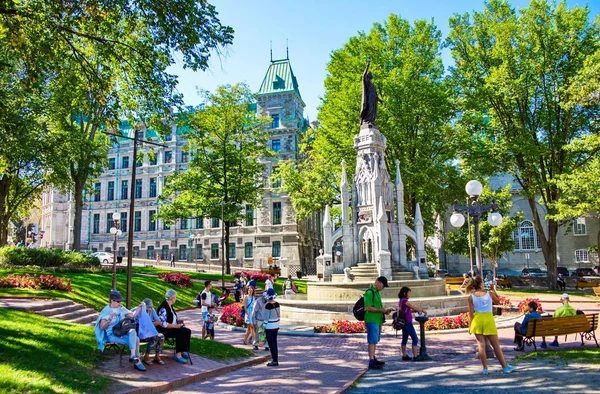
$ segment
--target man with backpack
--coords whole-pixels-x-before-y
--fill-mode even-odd
[[[365,313],[364,320],[367,334],[369,361],[369,369],[383,369],[385,362],[377,360],[375,356],[376,346],[380,340],[381,328],[384,322],[384,314],[389,314],[394,308],[383,308],[380,292],[389,285],[386,277],[380,275],[376,280],[367,290],[363,296]]]

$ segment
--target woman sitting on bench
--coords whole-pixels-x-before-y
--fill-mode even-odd
[[[178,363],[186,363],[190,356],[189,356],[191,333],[191,329],[184,327],[183,321],[177,319],[177,315],[171,306],[176,302],[177,296],[177,291],[170,289],[166,291],[165,299],[158,307],[157,311],[161,324],[157,328],[160,333],[164,334],[165,338],[175,338],[176,342],[176,352],[174,358]]]
[[[112,290],[110,293],[110,303],[101,312],[96,323],[95,332],[98,346],[101,351],[104,351],[104,343],[116,343],[128,346],[131,352],[130,362],[134,363],[134,368],[139,371],[145,371],[146,369],[140,360],[140,353],[139,349],[140,343],[137,333],[135,329],[130,329],[126,335],[120,337],[113,334],[113,327],[119,323],[123,318],[136,318],[137,316],[145,306],[143,302],[133,313],[120,304],[124,300],[118,291]]]

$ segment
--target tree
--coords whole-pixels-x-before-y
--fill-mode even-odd
[[[488,186],[484,187],[482,194],[480,198],[482,204],[489,204],[494,198],[499,207],[499,212],[503,217],[502,223],[496,227],[490,225],[487,221],[487,214],[482,215],[479,226],[482,258],[489,258],[492,265],[494,276],[495,276],[499,260],[505,253],[510,252],[514,249],[513,233],[519,227],[519,223],[524,219],[521,210],[510,215],[512,208],[511,190],[512,186],[508,185],[502,189],[495,191],[491,190]],[[446,234],[444,240],[443,247],[448,253],[470,256],[468,245],[469,228],[465,226]],[[472,227],[469,233],[473,234],[475,225],[471,224]]]
[[[564,149],[574,139],[598,132],[599,106],[586,103],[569,107],[575,85],[586,63],[600,48],[599,22],[589,23],[587,7],[568,8],[564,2],[556,4],[541,0],[533,0],[528,7],[516,12],[507,1],[493,0],[486,3],[484,12],[454,16],[450,21],[451,32],[448,40],[456,65],[452,72],[463,110],[460,125],[470,134],[472,143],[460,153],[470,171],[484,174],[511,173],[522,189],[522,194],[528,201],[548,271],[548,287],[556,287],[557,263],[557,235],[559,223],[550,216],[545,230],[543,226],[543,217],[537,207],[538,202],[553,215],[553,205],[563,197],[553,180],[563,174],[570,174],[586,162],[586,158]]]
[[[459,141],[450,121],[455,114],[452,91],[446,82],[440,53],[442,48],[441,34],[432,21],[419,20],[413,24],[393,14],[382,24],[376,22],[369,33],[362,32],[350,38],[343,48],[332,52],[325,82],[325,92],[319,114],[320,125],[314,139],[305,141],[303,148],[305,162],[279,165],[285,181],[283,187],[290,197],[298,216],[304,217],[328,204],[339,202],[339,177],[342,159],[347,161],[348,178],[352,179],[356,162],[353,138],[358,134],[361,99],[361,76],[368,59],[376,87],[381,91],[382,101],[376,122],[387,141],[386,164],[393,178],[395,170],[395,161],[399,159],[405,190],[405,201],[407,219],[414,218],[416,203],[420,203],[424,218],[433,218],[435,212],[443,212],[456,195],[456,184],[459,174],[453,162]],[[434,230],[433,220],[426,220],[426,232],[431,235]]]
[[[55,182],[74,191],[75,199],[74,242],[73,249],[80,249],[82,193],[88,178],[93,175],[102,155],[86,156],[86,152],[96,152],[97,134],[100,130],[114,129],[120,119],[127,118],[133,123],[141,120],[149,127],[164,132],[173,118],[174,109],[183,107],[182,97],[176,91],[177,77],[167,72],[168,67],[174,63],[176,54],[181,54],[183,67],[195,70],[206,70],[210,53],[232,42],[233,29],[221,25],[214,7],[206,1],[172,0],[157,2],[141,0],[86,0],[75,2],[50,2],[42,0],[30,0],[18,2],[0,2],[0,47],[12,49],[27,66],[26,71],[28,78],[34,81],[42,80],[48,97],[52,98],[51,108],[62,111],[48,113],[50,128],[59,134],[70,135],[78,128],[78,135],[64,142],[75,142],[64,149],[72,154],[53,169]],[[78,151],[86,141],[89,145]]]
[[[230,274],[229,251],[229,230],[231,225],[243,217],[243,208],[245,204],[257,207],[260,203],[264,185],[265,169],[260,159],[269,158],[272,154],[267,148],[268,135],[265,130],[270,118],[257,117],[251,106],[254,99],[249,87],[244,84],[219,86],[214,94],[203,90],[204,102],[197,108],[182,114],[178,126],[187,129],[188,147],[192,157],[185,172],[176,173],[169,177],[161,195],[158,216],[170,222],[180,218],[199,217],[224,218],[224,250],[226,274]]]

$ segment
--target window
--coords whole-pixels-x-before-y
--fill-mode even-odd
[[[135,198],[137,199],[142,198],[142,179],[136,179],[135,188]]]
[[[203,260],[202,245],[198,245],[197,243],[196,248],[196,259],[201,260]]]
[[[157,195],[157,181],[155,177],[149,179],[149,197],[151,198],[155,198]]]
[[[134,214],[134,232],[138,232],[141,231],[141,211],[136,211]]]
[[[156,256],[155,257],[154,246],[148,246],[147,251],[147,259],[151,259],[154,260]]]
[[[167,141],[172,141],[172,134],[170,131],[167,135],[166,133],[164,140]]]
[[[113,181],[109,181],[108,183],[108,187],[107,200],[109,201],[113,201],[115,197],[115,182]]]
[[[125,256],[125,247],[119,247],[118,250],[118,256]]]
[[[280,257],[281,249],[281,242],[279,241],[273,241],[272,244],[272,257]]]
[[[100,214],[94,214],[93,217],[93,234],[99,234],[100,222]]]
[[[113,157],[108,159],[108,169],[110,170],[114,170],[116,167],[116,159]]]
[[[92,199],[96,202],[99,202],[101,199],[101,183],[97,182],[99,183],[95,183],[94,188],[94,199]]]
[[[164,260],[168,260],[169,258],[169,246],[167,245],[163,245],[161,251],[161,259]]]
[[[126,201],[128,194],[128,182],[127,180],[123,180],[121,186],[121,199],[125,199]]]
[[[112,213],[107,213],[106,216],[106,233],[110,233],[110,228],[112,227],[113,223],[113,217]]]
[[[248,226],[253,226],[254,224],[254,211],[251,205],[246,205],[245,214],[245,225]]]
[[[231,259],[235,259],[236,257],[236,244],[234,243],[229,243],[229,258]]]
[[[219,245],[217,244],[211,244],[211,259],[215,260],[218,259],[219,259]]]
[[[279,119],[279,114],[272,114],[271,117],[272,117],[272,121],[271,128],[279,128],[279,123],[280,117]]]
[[[181,156],[181,162],[184,163],[188,163],[189,161],[189,152],[186,151],[182,151]]]
[[[188,229],[188,219],[184,218],[180,218],[180,229],[183,230]]]
[[[127,232],[127,212],[121,212],[120,217],[120,228],[123,233],[126,232]]]
[[[273,217],[272,224],[277,225],[281,224],[282,223],[281,210],[281,202],[274,202],[273,205]]]
[[[520,227],[514,231],[513,235],[514,247],[517,250],[533,250],[537,249],[538,240],[537,235],[532,222],[527,220],[521,222]]]
[[[214,228],[219,228],[219,219],[215,218],[212,218],[211,227]]]
[[[143,163],[143,161],[141,160],[136,160],[136,162],[135,167],[137,168],[142,167]]]
[[[579,217],[574,220],[573,227],[574,235],[585,235],[587,234],[586,223],[585,217]]]
[[[180,245],[179,248],[179,260],[187,260],[187,249],[186,245]]]
[[[272,188],[276,189],[281,187],[281,182],[282,184],[281,177],[279,174],[277,174],[273,176]]]
[[[133,249],[133,256],[131,257],[139,257],[140,251],[139,252],[139,248],[138,246],[134,246]]]
[[[129,156],[123,156],[122,159],[122,164],[121,168],[129,168]]]
[[[195,220],[195,228],[198,229],[202,229],[204,228],[203,221],[203,217],[197,217]]]
[[[149,213],[149,219],[148,217],[149,222],[148,227],[148,231],[156,231],[156,221],[154,218],[155,213],[156,215],[156,211],[154,210],[150,210]]]
[[[154,154],[149,155],[149,165],[157,165],[157,157],[156,153],[152,153]]]
[[[275,152],[280,152],[281,148],[281,143],[280,139],[275,139],[271,141],[272,147],[271,145],[271,149]]]
[[[578,249],[580,250],[575,250],[575,255],[577,264],[578,263],[587,263],[590,261],[589,258],[589,254],[587,249]]]
[[[171,163],[172,159],[172,151],[165,151],[164,154],[164,163]]]
[[[163,220],[163,230],[170,230],[170,225],[168,225],[166,221]]]
[[[247,259],[253,258],[253,246],[252,242],[246,242],[244,246],[244,257]]]

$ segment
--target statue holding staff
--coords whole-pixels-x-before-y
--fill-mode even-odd
[[[369,71],[370,61],[367,64],[362,77],[362,103],[360,116],[361,120],[361,124],[368,124],[375,125],[375,121],[377,114],[377,110],[378,102],[384,103],[379,99],[375,84],[372,81],[373,77],[371,72]]]

